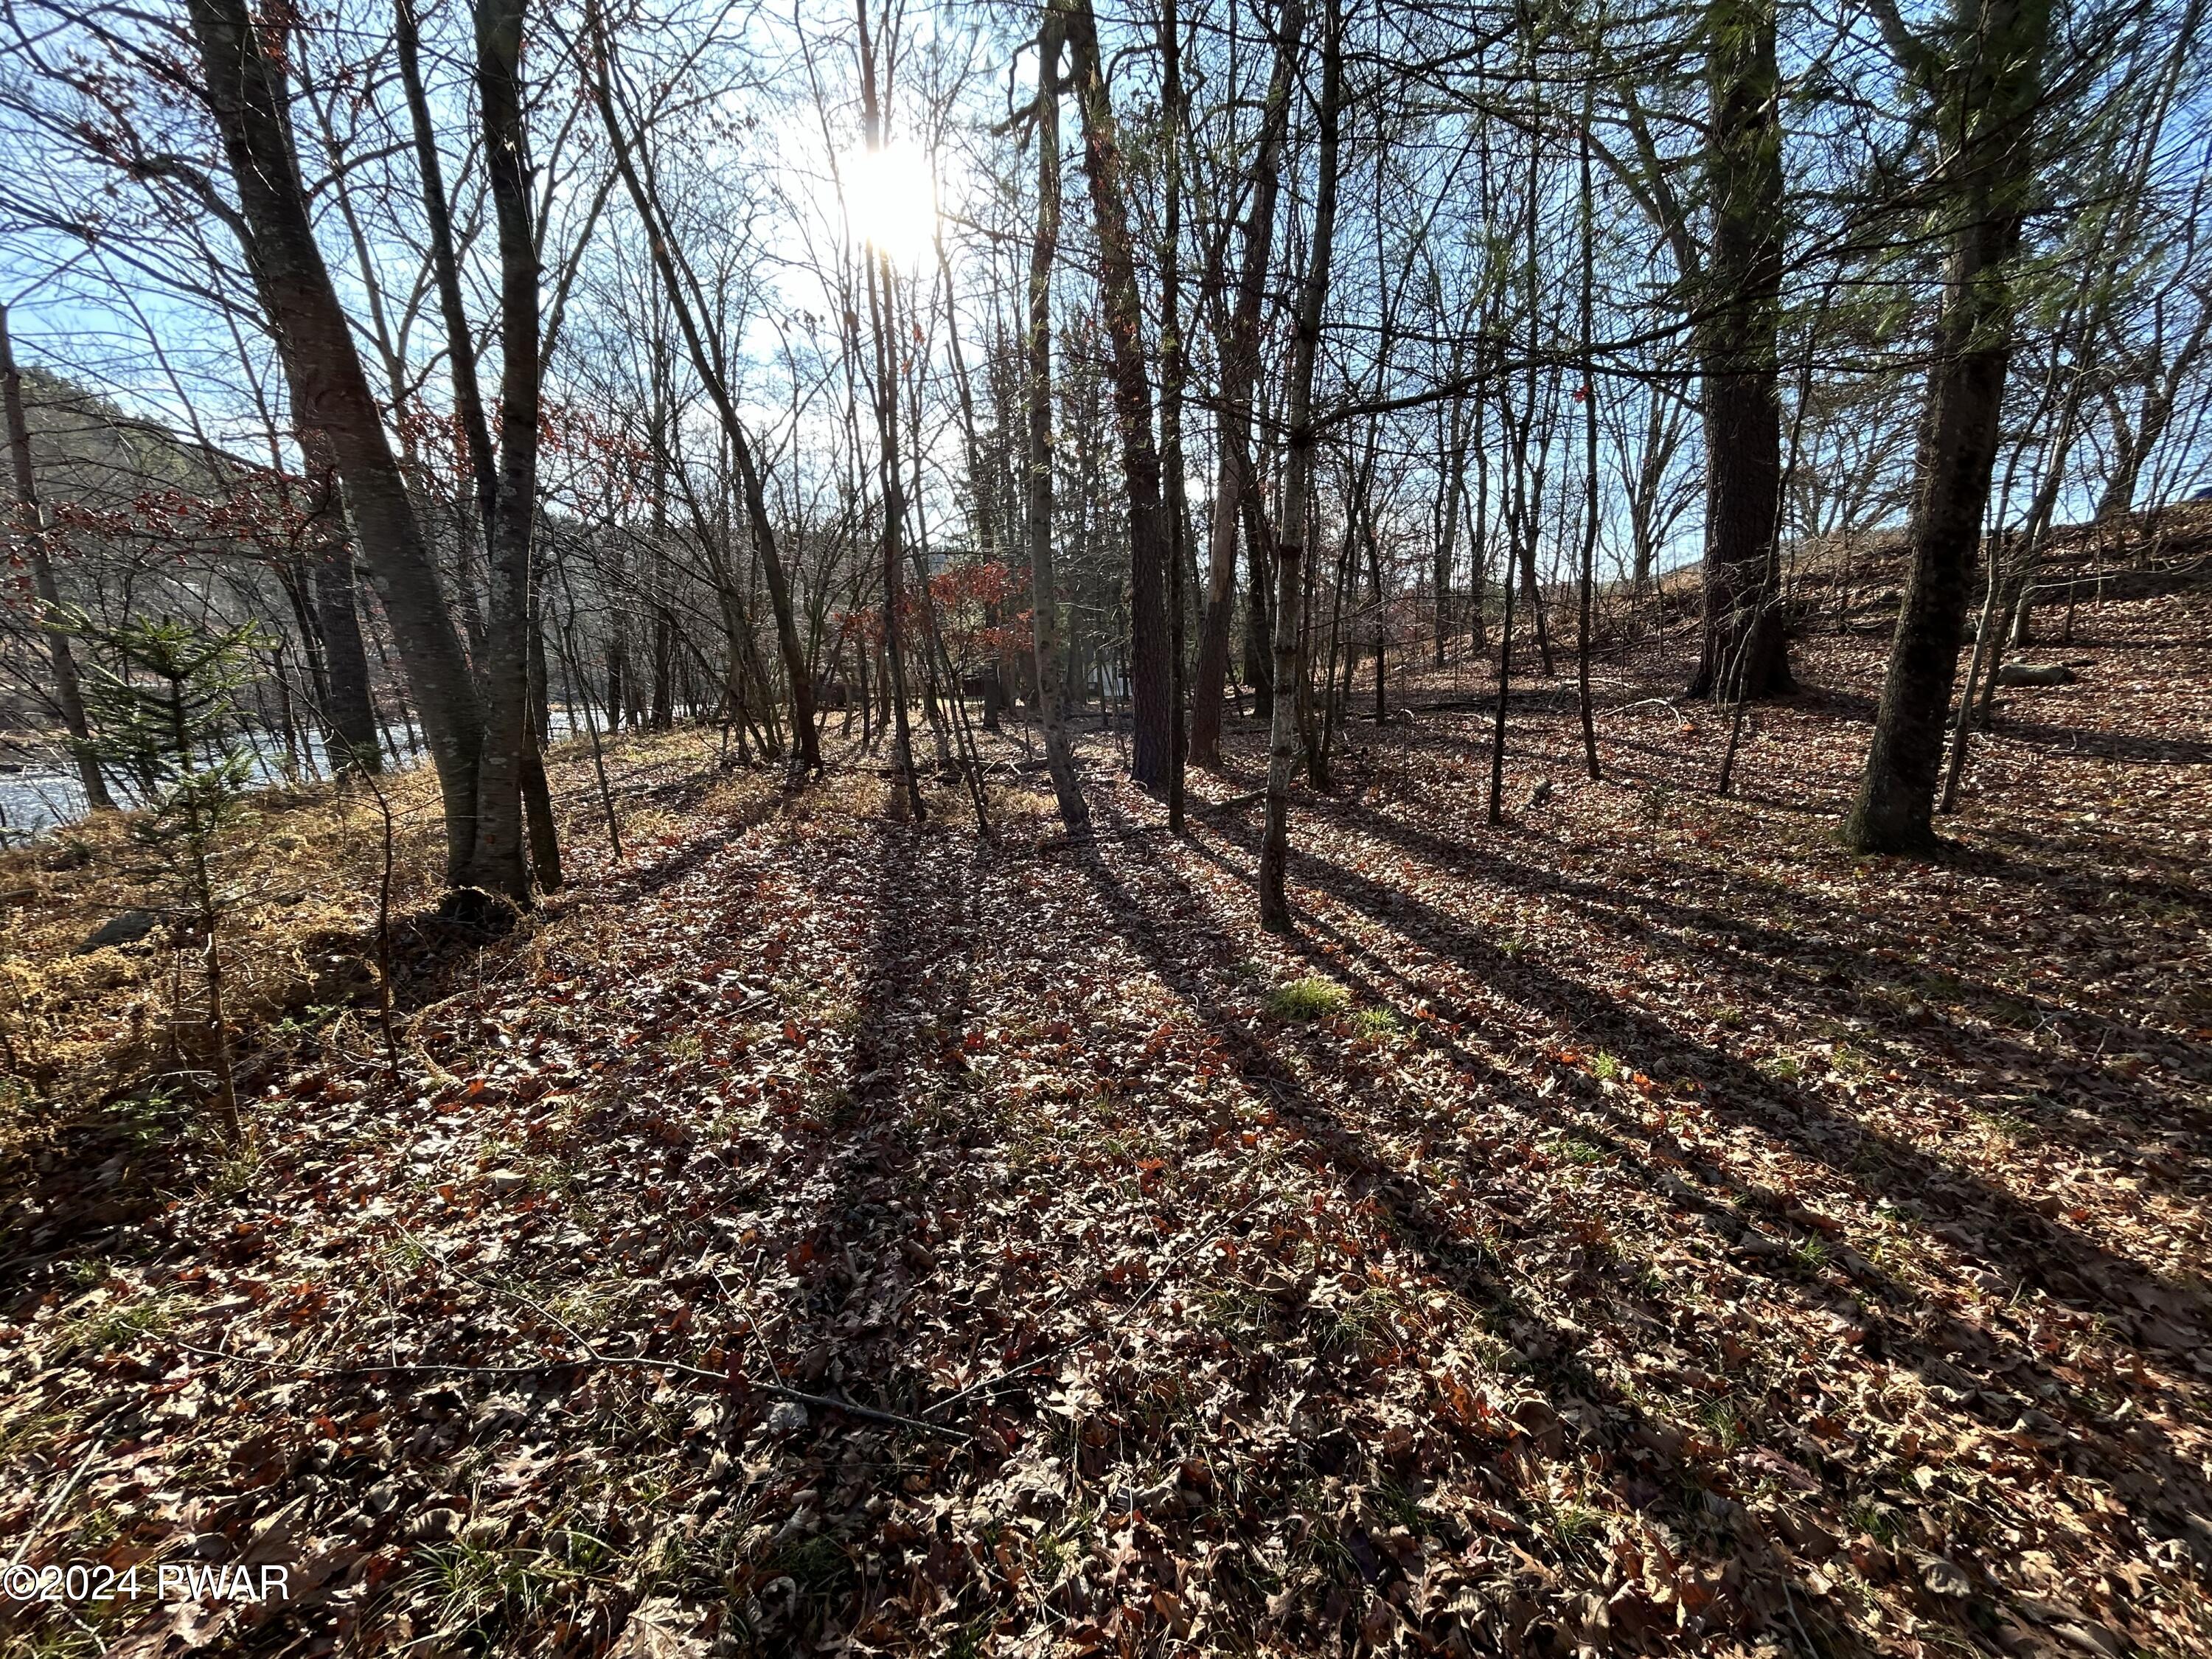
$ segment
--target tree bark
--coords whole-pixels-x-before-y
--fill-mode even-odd
[[[1934,847],[1933,810],[1972,564],[1978,548],[1997,446],[2016,307],[2010,283],[2034,175],[2032,127],[2049,26],[2049,0],[1964,0],[1947,32],[1969,55],[1942,69],[1939,130],[1960,135],[1945,167],[1954,230],[1944,294],[1936,330],[1907,532],[1910,568],[1862,782],[1842,835],[1855,851],[1920,854]]]
[[[1041,26],[1035,138],[1038,149],[1038,204],[1029,268],[1027,332],[1027,537],[1031,593],[1032,639],[1037,697],[1048,770],[1065,828],[1072,838],[1087,838],[1091,816],[1074,769],[1066,723],[1065,656],[1061,640],[1053,543],[1054,464],[1050,274],[1057,247],[1060,213],[1060,141],[1058,95],[1059,66],[1066,25],[1057,6],[1048,0]]]
[[[541,390],[539,264],[534,227],[519,71],[526,0],[475,0],[477,74],[487,172],[494,204],[501,272],[500,306],[502,365],[495,501],[486,544],[489,600],[481,680],[485,732],[478,783],[478,826],[473,866],[475,885],[526,906],[532,896],[532,868],[522,805],[526,750],[530,750],[528,647]]]
[[[1129,686],[1132,707],[1131,772],[1138,784],[1154,790],[1165,787],[1172,763],[1171,697],[1164,580],[1173,550],[1162,495],[1160,457],[1154,438],[1152,388],[1146,359],[1142,308],[1127,210],[1126,164],[1101,59],[1091,0],[1064,0],[1073,83],[1082,116],[1085,167],[1100,255],[1102,297],[1109,343],[1118,433],[1127,502],[1130,556]]]
[[[1311,468],[1316,437],[1312,404],[1316,363],[1328,293],[1336,208],[1341,85],[1341,0],[1327,0],[1322,90],[1317,114],[1319,180],[1307,268],[1302,285],[1290,375],[1282,528],[1277,543],[1273,709],[1258,881],[1261,924],[1271,932],[1288,933],[1293,926],[1285,889],[1290,790],[1304,737],[1305,666],[1302,647]]]
[[[417,167],[428,241],[431,270],[445,331],[455,412],[462,429],[466,460],[489,550],[499,495],[497,464],[477,375],[473,339],[460,287],[450,211],[428,97],[419,68],[419,30],[413,0],[396,0],[394,40]]]
[[[1184,573],[1188,564],[1189,530],[1182,427],[1186,368],[1182,331],[1180,252],[1184,96],[1181,69],[1181,25],[1176,0],[1164,0],[1161,27],[1165,198],[1160,268],[1163,311],[1161,416],[1163,458],[1169,532],[1168,588],[1170,739],[1167,825],[1176,834],[1185,829],[1185,769],[1188,755],[1185,714],[1186,596]]]
[[[332,770],[380,773],[381,765],[376,718],[356,601],[355,559],[352,545],[341,526],[318,556],[313,572],[315,626],[321,642],[326,690],[325,727],[331,739]]]
[[[1209,566],[1199,652],[1194,672],[1188,752],[1193,763],[1213,768],[1220,763],[1220,737],[1236,585],[1237,547],[1244,500],[1254,489],[1250,450],[1251,404],[1259,379],[1260,324],[1273,248],[1277,202],[1290,100],[1304,21],[1304,0],[1284,0],[1277,48],[1248,185],[1249,200],[1234,306],[1218,341],[1220,385],[1217,407],[1216,486],[1208,540]]]
[[[364,557],[384,603],[431,749],[445,816],[447,880],[459,886],[471,879],[482,722],[476,691],[424,537],[314,234],[290,137],[283,75],[243,0],[188,0],[209,103],[238,192],[244,251],[264,309],[274,327],[303,424],[322,434],[343,483]]]
[[[1711,125],[1705,169],[1712,208],[1710,250],[1702,287],[1709,313],[1699,331],[1707,475],[1703,637],[1699,661],[1686,696],[1740,698],[1782,695],[1794,689],[1781,611],[1777,535],[1779,524],[1781,428],[1778,395],[1779,305],[1784,229],[1776,0],[1711,0],[1705,19]]]
[[[1595,75],[1585,88],[1579,163],[1581,252],[1579,324],[1583,357],[1581,398],[1584,413],[1586,507],[1577,585],[1577,671],[1578,709],[1587,775],[1594,782],[1602,775],[1595,734],[1590,672],[1592,611],[1595,581],[1595,555],[1599,531],[1599,431],[1594,358],[1595,234],[1590,129],[1593,118]]]

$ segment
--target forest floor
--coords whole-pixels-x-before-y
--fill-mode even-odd
[[[1255,926],[1256,808],[1195,811],[1186,838],[1086,740],[1097,844],[1071,849],[1040,790],[1000,791],[990,841],[947,790],[925,827],[887,821],[881,777],[855,769],[787,798],[765,774],[717,775],[695,736],[622,750],[634,845],[610,859],[573,750],[572,887],[506,938],[465,949],[410,921],[395,1089],[373,1010],[317,1008],[261,1052],[243,1150],[122,1109],[21,1152],[0,1199],[0,1539],[21,1565],[141,1566],[141,1596],[16,1606],[0,1651],[510,1654],[2212,1654],[2212,600],[2107,605],[2043,659],[2086,662],[2077,685],[2008,692],[1936,863],[1854,859],[1832,838],[1864,752],[1881,637],[1804,641],[1802,694],[1753,716],[1731,799],[1712,794],[1725,721],[1669,702],[1680,661],[1607,666],[1597,700],[1604,783],[1583,781],[1571,680],[1533,680],[1515,703],[1504,827],[1483,827],[1487,713],[1415,690],[1411,719],[1356,725],[1334,794],[1299,799],[1291,832],[1295,939]],[[290,1600],[154,1599],[157,1566],[289,1565]],[[1256,789],[1260,736],[1248,726],[1196,791],[1222,803]]]

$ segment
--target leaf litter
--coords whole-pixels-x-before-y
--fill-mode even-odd
[[[1600,708],[1608,781],[1579,782],[1571,688],[1537,680],[1515,712],[1509,824],[1481,828],[1482,715],[1424,703],[1347,754],[1336,793],[1297,804],[1291,940],[1255,927],[1256,733],[1243,732],[1183,841],[1086,739],[1097,843],[1068,848],[1033,790],[1001,790],[987,841],[947,791],[927,827],[886,822],[880,778],[856,769],[787,799],[763,776],[679,801],[625,866],[577,848],[574,890],[452,966],[410,1018],[398,1087],[372,1042],[301,1043],[269,1072],[245,1153],[190,1152],[121,1220],[94,1171],[57,1168],[10,1212],[0,1516],[27,1563],[288,1562],[290,1601],[15,1607],[13,1650],[154,1653],[2212,1653],[2208,1239],[2208,608],[2188,600],[2106,608],[2082,685],[2021,693],[1972,757],[1954,852],[1931,865],[1853,859],[1829,839],[1866,733],[1867,641],[1807,641],[1808,694],[1751,716],[1733,799],[1711,793],[1725,723],[1664,704],[1658,675]]]

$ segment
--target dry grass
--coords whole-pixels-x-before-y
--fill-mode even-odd
[[[164,925],[134,944],[84,951],[88,938],[108,921],[134,909],[161,910],[161,890],[133,858],[126,815],[102,815],[0,854],[0,1161],[49,1133],[75,1109],[173,1085],[193,1061],[204,1020],[196,963],[183,962]],[[227,836],[219,853],[234,899],[222,933],[234,1036],[248,1047],[269,1034],[351,1017],[377,1004],[379,896],[384,865],[384,815],[375,791],[324,782],[260,793],[251,820]],[[647,848],[675,832],[678,809],[726,811],[760,786],[759,775],[715,774],[714,733],[694,729],[622,737],[607,744],[605,767],[627,845]],[[392,916],[400,930],[419,924],[434,908],[442,888],[443,839],[434,776],[420,767],[378,781],[393,821]],[[550,781],[562,809],[565,856],[586,866],[605,856],[607,837],[589,743],[561,744],[548,757]]]

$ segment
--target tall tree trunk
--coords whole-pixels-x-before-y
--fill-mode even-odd
[[[382,770],[380,738],[360,618],[354,548],[343,485],[327,441],[318,428],[302,426],[295,434],[319,498],[317,513],[328,526],[311,559],[314,651],[311,653],[326,752],[335,775]],[[301,401],[297,387],[293,388],[294,402]]]
[[[1239,507],[1248,566],[1248,592],[1243,635],[1244,674],[1253,687],[1255,718],[1271,719],[1273,704],[1273,676],[1272,665],[1273,602],[1272,593],[1273,554],[1256,471],[1248,474]]]
[[[1486,453],[1486,398],[1479,392],[1474,400],[1468,445],[1475,457],[1473,497],[1469,507],[1471,619],[1468,631],[1471,650],[1486,650],[1489,638],[1486,602],[1491,547],[1488,458]],[[1464,451],[1459,459],[1463,465]]]
[[[1032,634],[1037,702],[1049,775],[1064,824],[1072,839],[1088,836],[1091,817],[1074,770],[1066,724],[1066,692],[1053,543],[1054,475],[1050,279],[1061,216],[1058,83],[1065,23],[1056,4],[1047,0],[1039,40],[1039,80],[1035,112],[1038,164],[1038,204],[1029,270],[1027,331],[1027,538],[1031,592]]]
[[[484,741],[479,771],[477,836],[473,865],[474,885],[526,905],[532,896],[532,872],[522,802],[526,752],[533,747],[529,719],[528,642],[532,615],[530,596],[541,394],[539,264],[535,233],[519,69],[526,0],[475,0],[477,82],[499,251],[501,360],[495,501],[486,545],[489,600],[482,675]]]
[[[1168,829],[1179,834],[1185,827],[1185,769],[1188,750],[1185,716],[1186,617],[1189,526],[1182,433],[1182,408],[1186,373],[1182,333],[1180,254],[1184,94],[1181,70],[1180,20],[1176,0],[1164,0],[1161,28],[1165,198],[1160,267],[1163,311],[1161,422],[1170,546],[1168,585],[1170,739],[1168,806]]]
[[[1578,708],[1587,775],[1593,782],[1601,776],[1595,732],[1590,673],[1592,610],[1595,580],[1595,555],[1599,530],[1599,432],[1593,351],[1595,272],[1594,195],[1591,172],[1591,129],[1595,76],[1594,73],[1585,88],[1579,172],[1581,250],[1579,328],[1583,359],[1581,398],[1584,411],[1586,509],[1577,586],[1577,676]]]
[[[1188,748],[1192,762],[1217,767],[1236,586],[1237,553],[1245,499],[1255,489],[1250,451],[1252,401],[1259,381],[1260,325],[1272,254],[1283,149],[1304,18],[1304,0],[1285,0],[1278,27],[1276,52],[1248,183],[1249,205],[1235,303],[1218,342],[1220,380],[1217,419],[1216,488],[1208,538],[1209,567],[1198,657],[1194,672]]]
[[[1274,700],[1266,796],[1266,813],[1258,874],[1261,923],[1269,932],[1289,932],[1293,926],[1285,889],[1290,790],[1301,745],[1305,670],[1302,645],[1312,454],[1316,441],[1312,403],[1316,362],[1328,287],[1335,220],[1341,88],[1341,0],[1327,0],[1322,90],[1317,114],[1319,180],[1307,268],[1302,286],[1290,374],[1283,521],[1277,548],[1277,601],[1274,640]]]
[[[1705,167],[1712,212],[1700,342],[1707,475],[1703,640],[1699,662],[1686,696],[1759,698],[1793,690],[1780,599],[1778,551],[1781,429],[1778,394],[1779,295],[1784,259],[1784,190],[1777,43],[1777,0],[1710,0],[1705,18],[1711,126]]]
[[[1442,498],[1434,516],[1437,522],[1434,560],[1434,666],[1440,671],[1445,666],[1449,644],[1455,633],[1452,620],[1451,591],[1455,574],[1467,441],[1465,398],[1457,396],[1449,401],[1440,423],[1444,443],[1439,485]]]
[[[878,441],[878,476],[884,518],[881,543],[884,624],[894,750],[894,809],[919,820],[927,816],[914,759],[904,641],[904,524],[906,504],[897,428],[898,348],[895,284],[889,256],[872,246],[865,252],[866,275],[876,371],[874,389]],[[872,149],[884,142],[872,47],[868,33],[865,0],[861,0],[860,38],[864,96],[864,142]],[[933,702],[928,712],[943,744]]]
[[[1073,83],[1083,118],[1085,166],[1099,249],[1102,297],[1109,343],[1118,432],[1127,501],[1130,559],[1129,687],[1132,706],[1132,774],[1138,784],[1155,789],[1165,787],[1172,763],[1171,689],[1164,580],[1173,550],[1161,490],[1161,463],[1154,438],[1152,390],[1146,357],[1142,307],[1128,215],[1126,166],[1102,62],[1091,0],[1064,0]]]
[[[1923,852],[1934,845],[1933,810],[1972,563],[1978,548],[1999,437],[2002,395],[2015,325],[2012,275],[2034,177],[2033,121],[2049,28],[2049,0],[1963,0],[1946,33],[1964,56],[1928,74],[1941,82],[1938,131],[1956,136],[1943,170],[1954,229],[1943,299],[1936,329],[1907,532],[1911,563],[1864,773],[1843,838],[1855,851],[1891,853]]]
[[[291,140],[283,71],[242,0],[189,0],[188,9],[213,116],[237,190],[241,242],[262,307],[275,329],[301,423],[322,433],[343,483],[363,555],[384,604],[429,742],[445,814],[447,880],[459,885],[471,879],[482,721],[476,692],[424,537],[314,234]]]
[[[460,284],[448,202],[431,112],[419,65],[420,45],[415,0],[395,0],[395,46],[416,161],[428,240],[429,262],[446,336],[449,374],[477,508],[489,552],[499,498],[498,465],[477,374],[474,342]]]
[[[116,807],[89,747],[90,735],[70,640],[60,625],[58,590],[46,548],[43,513],[37,495],[27,414],[4,306],[0,306],[0,388],[4,388],[5,418],[17,504],[21,509],[35,593],[41,608],[56,704],[70,738],[74,763],[90,811],[113,811]]]

